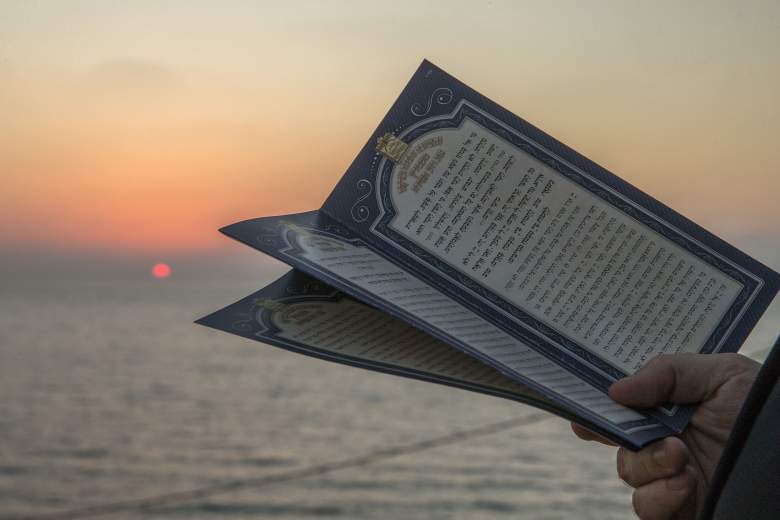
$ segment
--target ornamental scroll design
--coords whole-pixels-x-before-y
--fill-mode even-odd
[[[425,107],[423,107],[421,103],[415,102],[411,107],[412,114],[418,117],[426,116],[431,110],[434,104],[443,105],[449,104],[453,99],[453,91],[445,87],[441,87],[434,90],[430,96]]]
[[[354,221],[360,223],[366,221],[370,215],[370,210],[368,206],[363,203],[373,192],[373,187],[370,181],[362,179],[357,182],[357,191],[367,191],[357,199],[350,209],[350,213]]]
[[[255,329],[255,320],[253,316],[254,304],[250,308],[250,312],[239,313],[236,318],[231,324],[231,329],[234,331],[244,333],[252,333]]]

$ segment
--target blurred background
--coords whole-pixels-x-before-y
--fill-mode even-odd
[[[553,1],[330,2],[0,1],[0,502],[0,518],[17,518],[259,477],[515,417],[534,417],[534,409],[497,399],[330,365],[193,325],[191,321],[252,292],[286,271],[284,266],[221,236],[216,228],[242,219],[318,208],[424,57],[501,104],[778,271],[780,131],[780,4],[773,1],[691,2]],[[565,421],[550,417],[521,428],[361,468],[122,516],[129,518],[536,518],[629,518],[631,491],[616,481],[613,450],[576,441]],[[780,327],[779,306],[772,306],[742,350],[760,361]]]

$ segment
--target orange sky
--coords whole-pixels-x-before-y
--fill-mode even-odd
[[[777,239],[780,148],[775,142],[780,132],[780,4],[773,2],[647,2],[489,2],[482,9],[474,2],[396,2],[254,2],[16,3],[0,7],[0,174],[0,241],[10,249],[196,254],[217,251],[228,243],[215,229],[238,219],[318,208],[424,56],[526,119],[727,239],[750,235]]]

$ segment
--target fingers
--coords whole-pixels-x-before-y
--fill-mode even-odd
[[[609,389],[609,395],[616,401],[627,406],[644,407],[658,406],[666,403],[685,404],[701,402],[713,395],[722,384],[734,375],[750,369],[748,359],[736,354],[716,354],[710,355],[692,354],[661,355],[650,361],[635,374],[615,382]]]
[[[617,470],[619,477],[632,487],[638,488],[656,480],[668,478],[683,472],[689,458],[688,449],[680,439],[673,437],[669,437],[656,442],[637,452],[632,452],[620,447],[617,453]]]
[[[635,488],[633,496],[633,507],[641,520],[670,519],[686,505],[694,493],[696,485],[695,474],[687,464],[689,457],[688,449],[680,439],[673,437],[668,437],[649,446],[638,452],[631,452],[622,448],[618,451],[617,462],[619,475],[626,483]]]
[[[595,441],[608,446],[616,446],[615,443],[583,427],[578,424],[571,422],[571,428],[576,436],[583,440],[590,441]]]
[[[693,471],[690,467],[686,467],[682,472],[670,478],[656,480],[640,487],[635,490],[632,498],[634,510],[641,520],[661,520],[670,518],[683,508],[695,492],[695,479]]]

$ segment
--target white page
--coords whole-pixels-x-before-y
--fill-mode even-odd
[[[633,373],[651,358],[661,353],[698,352],[744,286],[597,196],[467,116],[460,127],[435,130],[412,142],[402,161],[393,166],[390,188],[396,215],[387,226],[495,294],[585,348],[624,373]]]

